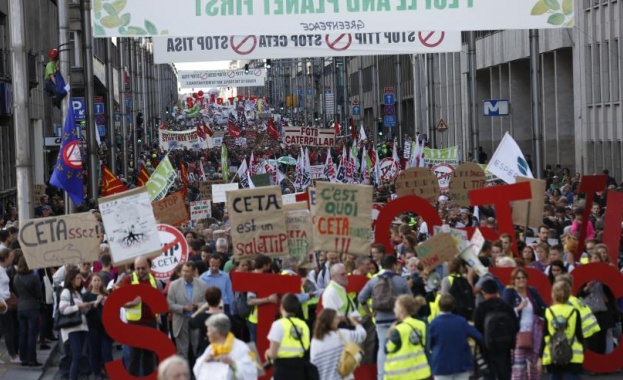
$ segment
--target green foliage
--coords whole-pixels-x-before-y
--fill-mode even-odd
[[[538,0],[531,9],[531,16],[537,16],[548,15],[547,23],[551,25],[568,27],[569,26],[573,26],[574,22],[573,15],[573,0]]]

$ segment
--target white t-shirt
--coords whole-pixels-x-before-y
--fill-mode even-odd
[[[527,301],[526,306],[522,309],[521,313],[520,326],[520,332],[531,332],[532,330],[534,319],[534,309],[532,304],[529,298],[524,299]]]
[[[282,323],[280,323],[278,319],[277,321],[272,322],[271,328],[267,337],[269,341],[271,341],[279,343],[283,340],[285,333]]]
[[[356,308],[348,297],[345,289],[340,285],[334,282],[331,285],[327,285],[326,289],[322,292],[322,302],[323,308],[332,309],[338,311],[338,315],[339,317],[345,316],[345,312],[340,312],[339,310],[344,307],[343,302],[337,289],[343,290],[347,297],[350,303],[350,307],[346,309],[350,315],[355,316],[355,317],[360,315]]]

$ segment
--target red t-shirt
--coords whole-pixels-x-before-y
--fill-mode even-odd
[[[151,310],[148,304],[143,302],[141,306],[141,317],[139,321],[135,321],[132,323],[153,323],[157,321],[155,314]],[[133,285],[132,280],[134,274],[130,274],[132,275],[125,276],[120,285],[120,287],[129,286]],[[149,278],[145,280],[141,280],[139,277],[139,284],[143,284],[151,286]]]

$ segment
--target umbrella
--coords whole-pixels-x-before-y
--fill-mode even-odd
[[[277,159],[278,163],[288,165],[296,165],[298,161],[290,156],[284,156]]]

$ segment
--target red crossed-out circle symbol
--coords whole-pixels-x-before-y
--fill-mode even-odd
[[[345,33],[346,34],[341,34],[337,36],[333,35],[325,35],[325,41],[330,49],[337,51],[345,51],[351,46],[352,42],[352,35]],[[345,38],[347,38],[347,41],[341,41]]]
[[[257,76],[261,76],[262,74],[262,69],[260,68],[256,68],[254,71],[254,75]]]
[[[79,141],[75,140],[74,141],[68,142],[63,149],[62,156],[63,160],[66,165],[72,169],[82,169],[82,162],[80,150],[79,145]]]
[[[227,72],[227,76],[230,78],[232,78],[236,75],[235,72],[236,71],[231,70]]]
[[[431,48],[435,47],[441,44],[445,37],[445,32],[418,32],[418,37],[421,43],[425,46]]]
[[[245,36],[230,36],[230,43],[232,50],[236,53],[240,55],[247,55],[253,52],[257,45],[257,40],[256,36],[252,35]]]

